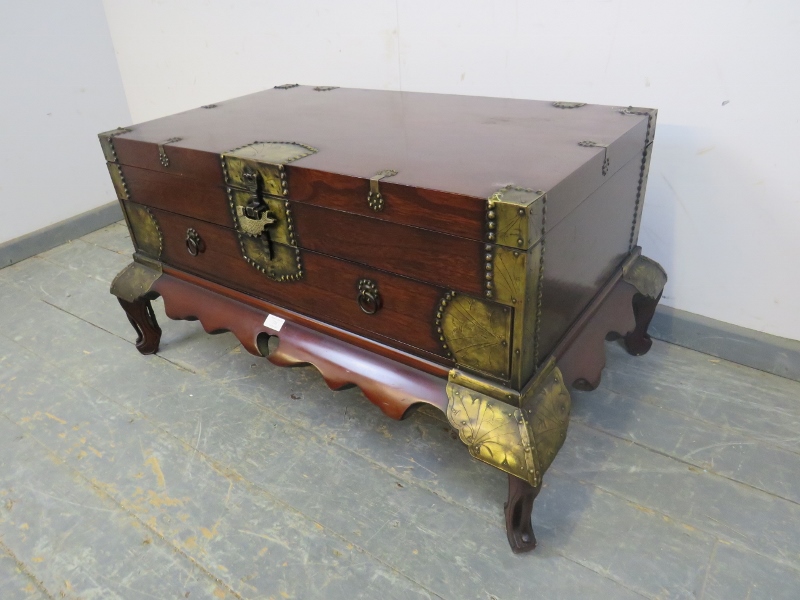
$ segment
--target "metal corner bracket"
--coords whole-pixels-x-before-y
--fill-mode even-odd
[[[634,286],[639,293],[645,296],[655,299],[659,298],[664,288],[667,281],[667,274],[661,265],[655,261],[644,256],[639,255],[632,261],[623,266],[622,280]]]
[[[506,185],[487,198],[486,209],[486,241],[499,245],[526,250],[539,241],[543,235],[546,199],[545,191],[513,185]]]
[[[113,141],[113,138],[122,134],[129,133],[133,130],[129,128],[119,127],[119,128],[98,134],[102,149],[107,162],[111,162],[116,163],[118,160]]]
[[[134,254],[134,261],[123,269],[113,280],[110,289],[111,294],[128,302],[132,302],[149,294],[154,283],[162,274],[162,269],[160,263]]]
[[[535,487],[541,484],[542,477],[565,441],[571,407],[571,399],[555,360],[551,359],[542,368],[530,384],[520,393],[465,374],[455,369],[451,370],[447,386],[448,404],[446,414],[450,423],[459,433],[459,437],[474,458],[526,481]]]

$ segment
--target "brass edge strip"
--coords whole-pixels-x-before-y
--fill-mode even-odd
[[[118,159],[114,145],[113,138],[116,136],[126,133],[130,133],[133,129],[122,127],[98,134],[105,157],[107,161],[116,163]]]
[[[547,195],[542,196],[542,221],[539,264],[537,276],[537,296],[535,320],[534,331],[533,350],[534,368],[538,367],[539,362],[540,344],[540,335],[542,316],[543,280],[545,263],[546,239],[545,233],[546,225]]]
[[[619,111],[622,115],[637,115],[642,116],[647,115],[648,119],[645,140],[645,144],[642,155],[639,180],[637,186],[637,193],[636,197],[629,241],[629,251],[632,250],[636,243],[639,215],[642,204],[642,195],[644,190],[650,155],[652,148],[651,130],[655,111],[652,109],[636,109],[632,107],[628,107]]]

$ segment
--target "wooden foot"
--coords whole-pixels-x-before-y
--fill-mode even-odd
[[[136,347],[139,352],[144,355],[153,354],[157,352],[162,332],[156,320],[150,300],[141,298],[129,301],[118,298],[119,303],[125,311],[129,321],[137,333]]]
[[[652,340],[647,331],[650,323],[653,317],[661,295],[655,298],[636,293],[632,300],[634,316],[636,323],[635,328],[625,336],[624,341],[626,349],[631,355],[638,356],[646,354],[650,349],[652,345]]]
[[[513,475],[508,475],[509,486],[508,499],[504,506],[508,541],[514,553],[522,553],[530,551],[537,547],[531,520],[533,504],[542,486],[534,487],[529,483]]]

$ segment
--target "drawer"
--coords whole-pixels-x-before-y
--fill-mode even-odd
[[[242,256],[235,232],[231,229],[189,217],[157,209],[149,209],[160,229],[162,238],[161,260],[167,264],[284,307],[341,327],[444,364],[453,364],[436,330],[436,315],[447,289],[307,250],[301,250],[303,275],[300,280],[280,282],[270,279],[247,263]],[[193,256],[187,249],[187,233],[190,229],[196,232],[201,251]],[[367,314],[375,308],[368,295],[361,293],[360,286],[373,286],[368,291],[379,297],[380,307],[372,314]],[[143,208],[139,205],[125,201],[126,212],[130,214]]]

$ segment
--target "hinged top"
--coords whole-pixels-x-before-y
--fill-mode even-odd
[[[527,248],[539,238],[536,199],[546,194],[548,231],[630,160],[641,160],[654,110],[571,103],[288,85],[216,104],[215,110],[195,109],[101,135],[109,161],[160,171],[218,185],[220,181],[219,157],[239,148],[277,156],[275,163],[286,163],[284,140],[294,140],[290,148],[302,150],[285,169],[290,185],[286,197],[350,211],[350,206],[322,193],[317,185],[326,173],[364,181],[355,212],[480,240],[488,240],[489,202],[496,201],[501,211],[526,209],[534,216],[526,226],[499,233],[498,244]],[[364,200],[377,184],[368,181],[387,169],[398,173],[379,183],[386,209],[377,211]],[[410,188],[423,191],[413,200],[423,211],[411,210],[391,198]],[[150,146],[178,138],[166,150],[167,160]],[[427,208],[425,190],[438,192]],[[293,177],[303,183],[292,190]],[[337,185],[329,176],[324,183]]]

